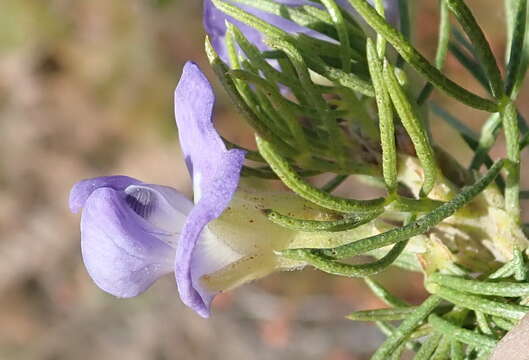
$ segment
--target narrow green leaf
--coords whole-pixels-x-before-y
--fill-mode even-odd
[[[342,219],[331,221],[309,220],[295,218],[281,214],[273,210],[264,210],[269,220],[283,227],[294,230],[308,232],[317,232],[322,231],[335,232],[349,230],[370,222],[381,214],[381,211],[377,211],[370,213],[363,213],[346,215]]]
[[[493,349],[496,345],[496,341],[492,337],[481,335],[471,331],[452,324],[452,323],[439,317],[438,315],[433,314],[428,317],[428,321],[434,329],[438,331],[448,338],[462,342],[471,345],[481,347],[485,347],[489,349]]]
[[[246,55],[252,64],[264,73],[265,77],[272,81],[281,83],[291,88],[298,90],[300,87],[299,81],[295,77],[289,76],[287,74],[277,70],[271,65],[266,60],[258,48],[250,42],[238,28],[229,22],[227,28],[227,35],[232,34],[239,46]]]
[[[413,359],[414,360],[430,360],[431,357],[435,350],[438,346],[443,337],[442,335],[438,333],[434,333],[429,337],[425,340]]]
[[[293,45],[286,41],[278,39],[268,39],[267,44],[276,49],[283,51],[288,57],[292,63],[297,73],[300,82],[309,100],[315,107],[328,133],[332,140],[330,146],[339,164],[344,166],[345,162],[345,153],[342,144],[345,143],[343,134],[336,120],[327,111],[328,105],[317,90],[311,79],[309,71],[301,55]]]
[[[229,69],[227,65],[223,63],[214,50],[208,38],[206,38],[206,53],[210,63],[214,71],[224,88],[239,111],[247,121],[255,130],[261,136],[274,144],[285,154],[295,154],[296,150],[292,148],[289,144],[278,138],[262,120],[258,118],[241,96],[237,90],[236,86],[231,78],[227,76]]]
[[[256,16],[249,13],[230,3],[220,0],[211,0],[215,7],[226,14],[231,16],[237,20],[238,20],[253,27],[267,36],[274,37],[281,37],[287,35],[287,33],[277,27],[272,25]]]
[[[437,87],[447,94],[472,107],[492,112],[497,112],[498,105],[495,102],[482,98],[472,93],[458,85],[446,77],[436,68],[425,59],[401,34],[385,21],[371,6],[366,0],[348,0],[349,2],[375,31],[386,39],[408,63]]]
[[[367,310],[354,312],[345,317],[351,320],[358,321],[367,321],[371,322],[378,321],[387,321],[402,320],[409,316],[415,311],[416,311],[416,307],[403,307],[399,308],[391,308],[385,309]]]
[[[409,306],[409,304],[393,295],[379,283],[375,280],[367,277],[363,279],[375,296],[376,296],[385,303],[390,306],[395,307],[404,307]]]
[[[376,274],[384,270],[395,262],[395,261],[402,253],[407,245],[407,241],[403,241],[394,245],[392,249],[383,257],[375,262],[357,265],[351,265],[337,261],[313,251],[312,250],[294,249],[282,252],[280,254],[291,259],[307,262],[310,265],[320,270],[331,274],[348,277],[364,277]]]
[[[490,327],[489,326],[488,321],[485,314],[479,311],[475,311],[476,318],[478,325],[479,328],[483,334],[488,335],[492,335],[492,331]]]
[[[329,194],[314,187],[300,177],[282,156],[275,149],[272,144],[266,141],[260,137],[256,137],[256,141],[258,146],[259,151],[263,157],[270,165],[286,186],[287,186],[302,197],[319,205],[325,208],[345,213],[378,211],[383,205],[385,199],[381,198],[370,200],[356,200],[339,198]]]
[[[449,8],[458,20],[466,34],[467,34],[473,45],[477,55],[486,72],[492,94],[498,99],[502,98],[504,94],[503,83],[498,65],[497,65],[495,57],[483,32],[470,10],[463,0],[446,0]]]
[[[505,89],[507,96],[511,96],[520,73],[523,52],[526,33],[527,7],[527,0],[516,0],[515,2],[516,6],[514,19],[514,23],[511,37],[510,54],[508,58],[507,71]]]
[[[431,357],[430,360],[451,360],[449,359],[451,347],[451,339],[448,337],[444,336],[439,343],[435,351]]]
[[[310,69],[328,79],[337,86],[342,86],[369,97],[374,97],[374,91],[372,85],[368,82],[362,79],[356,75],[351,73],[346,73],[340,69],[325,64],[322,59],[314,55],[303,52],[303,57]]]
[[[514,271],[513,263],[512,261],[505,264],[493,273],[488,276],[488,279],[494,279],[507,278],[513,275]]]
[[[476,149],[470,165],[470,169],[477,170],[480,168],[489,152],[496,140],[498,134],[501,127],[501,117],[499,113],[495,113],[490,116],[482,127],[479,141],[478,145]]]
[[[406,94],[399,84],[392,67],[386,60],[384,63],[383,78],[392,101],[401,120],[414,145],[416,152],[424,171],[424,181],[422,190],[425,196],[433,189],[436,181],[438,170],[433,149],[431,145],[427,132],[408,99]]]
[[[408,4],[408,0],[398,0],[399,21],[400,27],[400,31],[404,39],[410,42],[411,40],[411,24],[410,13]],[[401,69],[404,63],[404,58],[400,55],[397,60],[396,66]]]
[[[511,321],[500,317],[494,316],[492,316],[492,320],[496,326],[503,330],[508,331],[512,330],[516,325],[516,324]]]
[[[443,202],[427,198],[415,199],[399,196],[395,196],[395,200],[386,206],[386,210],[391,211],[401,212],[408,213],[422,213],[431,212],[440,206],[445,203]]]
[[[234,2],[253,7],[268,13],[283,17],[296,23],[301,26],[306,27],[319,32],[337,40],[340,39],[339,38],[330,16],[326,11],[310,6],[299,7],[297,6],[288,6],[276,2],[272,0],[232,0]],[[354,26],[354,24],[346,23],[349,25],[347,29],[351,34],[355,34],[358,37],[363,35],[358,26]],[[310,9],[314,11],[309,11]]]
[[[424,233],[451,215],[464,206],[480,193],[492,182],[502,169],[504,161],[500,160],[494,164],[484,176],[473,185],[465,188],[450,201],[438,207],[430,213],[407,225],[390,230],[381,234],[347,244],[331,249],[325,249],[319,250],[322,254],[340,259],[358,255],[379,248],[395,243],[406,240],[414,236]]]
[[[491,89],[490,89],[486,74],[481,64],[473,58],[467,54],[465,52],[459,45],[453,42],[449,42],[449,51],[455,58],[478,82],[487,92],[491,93]]]
[[[299,154],[297,157],[302,164],[307,162],[310,156],[309,145],[304,131],[296,115],[283,97],[279,92],[278,88],[272,85],[264,79],[256,75],[243,70],[232,70],[227,73],[239,80],[243,80],[251,83],[261,88],[272,103],[277,107],[286,123],[290,133],[296,142],[296,148]]]
[[[397,154],[395,138],[395,129],[393,119],[393,110],[390,97],[384,83],[382,63],[378,60],[378,55],[371,39],[367,39],[367,58],[372,81],[375,92],[379,118],[379,124],[382,152],[382,164],[384,180],[389,191],[392,192],[396,190],[397,184]]]
[[[519,281],[523,281],[527,280],[527,275],[528,269],[525,263],[524,253],[520,250],[515,248],[514,253],[513,260],[512,260],[514,272],[514,276],[515,280]]]
[[[487,299],[479,296],[467,294],[450,288],[438,285],[432,285],[431,290],[438,296],[459,306],[468,308],[475,311],[479,311],[487,314],[515,320],[519,320],[529,311],[529,307],[507,303],[503,303]]]
[[[435,61],[435,67],[440,70],[443,68],[446,59],[450,37],[450,31],[451,27],[448,8],[445,0],[439,0],[440,17],[438,41],[436,54]],[[420,105],[424,103],[428,98],[431,94],[433,90],[433,86],[431,83],[427,83],[422,90],[416,102]]]
[[[323,191],[330,193],[333,191],[345,181],[349,177],[346,175],[337,175],[332,179],[327,182],[321,189]]]
[[[351,66],[351,47],[347,30],[346,24],[341,11],[339,7],[334,0],[322,0],[322,4],[324,5],[332,20],[336,28],[338,34],[341,50],[342,70],[347,73],[350,72]]]
[[[464,352],[463,345],[460,341],[453,340],[451,344],[451,360],[464,360],[465,356]]]
[[[470,280],[448,275],[443,275],[439,273],[435,273],[429,276],[429,281],[433,281],[441,285],[464,292],[482,295],[490,295],[506,297],[514,297],[529,296],[529,283],[501,282]]]
[[[431,296],[418,307],[414,313],[404,320],[396,330],[377,350],[370,360],[386,360],[410,335],[428,316],[439,304],[441,300],[436,296]]]

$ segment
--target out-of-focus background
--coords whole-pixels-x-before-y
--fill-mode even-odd
[[[374,326],[354,323],[343,318],[350,311],[383,306],[370,295],[361,281],[333,277],[310,270],[277,274],[216,298],[213,318],[203,320],[180,303],[173,277],[165,277],[142,296],[128,300],[119,300],[100,291],[89,279],[81,261],[79,245],[79,216],[70,214],[67,203],[70,187],[79,179],[112,174],[126,174],[148,182],[170,185],[190,194],[190,183],[179,149],[172,107],[172,93],[185,60],[194,59],[211,75],[202,50],[201,1],[163,0],[110,1],[106,0],[0,0],[0,359],[22,360],[114,359],[118,357],[133,360],[195,359],[293,359],[358,360],[366,358],[384,338]],[[431,59],[435,51],[437,24],[436,1],[413,2],[416,45]],[[504,52],[503,7],[497,0],[475,0],[467,2],[476,12],[501,60]],[[220,131],[231,141],[253,147],[251,134],[219,88],[215,121]],[[425,296],[419,276],[392,270],[378,278],[388,287],[411,302],[418,303]],[[450,129],[434,120],[434,137],[466,163],[471,155]],[[435,98],[476,129],[487,114],[468,110],[436,94]],[[467,87],[480,91],[452,58],[448,63],[448,74]],[[529,103],[520,100],[520,109],[527,114]]]

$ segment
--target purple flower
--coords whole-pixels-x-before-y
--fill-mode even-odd
[[[147,184],[127,176],[113,176],[84,180],[74,185],[70,195],[70,208],[74,213],[82,209],[81,224],[81,245],[83,260],[90,276],[99,287],[109,293],[119,297],[133,297],[143,292],[160,277],[174,271],[182,301],[206,318],[209,314],[209,306],[215,293],[206,291],[197,280],[206,273],[214,272],[241,257],[218,240],[213,244],[200,240],[204,228],[208,223],[221,215],[228,205],[237,188],[245,153],[239,149],[227,150],[213,125],[212,114],[215,98],[211,86],[196,64],[188,62],[175,92],[175,111],[181,145],[187,166],[193,181],[195,204],[173,189],[165,186]],[[211,249],[217,253],[211,257]]]
[[[227,50],[224,43],[224,38],[227,30],[226,25],[226,21],[236,25],[253,44],[263,51],[267,47],[262,40],[262,36],[259,31],[227,15],[215,7],[211,0],[204,0],[204,14],[203,20],[206,31],[210,37],[213,47],[222,59],[227,63]],[[291,33],[306,33],[313,36],[317,36],[317,32],[298,25],[282,17],[271,14],[246,5],[237,4],[238,7],[258,17],[271,24]],[[276,2],[282,4],[291,6],[314,5],[313,2],[305,0],[277,0]]]
[[[204,7],[203,20],[206,31],[210,37],[213,47],[222,59],[227,63],[227,51],[224,40],[227,31],[226,24],[226,20],[238,27],[250,41],[261,50],[265,50],[266,46],[263,41],[262,34],[257,30],[227,15],[215,7],[211,0],[204,0]],[[289,33],[303,33],[315,37],[329,40],[329,38],[322,34],[307,28],[300,26],[289,20],[257,9],[251,6],[233,2],[236,6]],[[399,21],[397,0],[386,0],[386,16],[390,24],[396,25]],[[289,6],[300,6],[309,5],[319,7],[323,6],[308,0],[275,0],[275,2],[281,4]],[[355,13],[348,0],[336,0],[336,2],[350,13]],[[368,1],[373,4],[373,0]]]
[[[192,202],[171,188],[157,185],[145,184],[135,179],[124,176],[110,176],[80,181],[73,187],[70,197],[70,207],[75,213],[82,208],[81,227],[81,249],[84,262],[90,276],[99,287],[109,293],[119,297],[133,297],[143,292],[158,278],[173,271],[175,248],[176,243],[187,214],[192,207]]]

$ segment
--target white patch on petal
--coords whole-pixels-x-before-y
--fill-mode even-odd
[[[193,175],[193,187],[194,203],[197,204],[201,198],[202,194],[201,189],[201,183],[202,175],[200,172],[196,171]]]
[[[195,288],[199,288],[201,293],[203,291],[207,292],[200,284],[199,279],[204,275],[212,273],[237,261],[243,256],[231,248],[206,227],[202,232],[192,256],[191,270],[192,272],[192,278]]]

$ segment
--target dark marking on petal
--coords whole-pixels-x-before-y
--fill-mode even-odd
[[[142,217],[147,219],[151,215],[153,208],[155,205],[155,199],[152,195],[150,191],[143,189],[136,189],[132,192],[127,194],[126,201],[130,208],[135,212]]]

